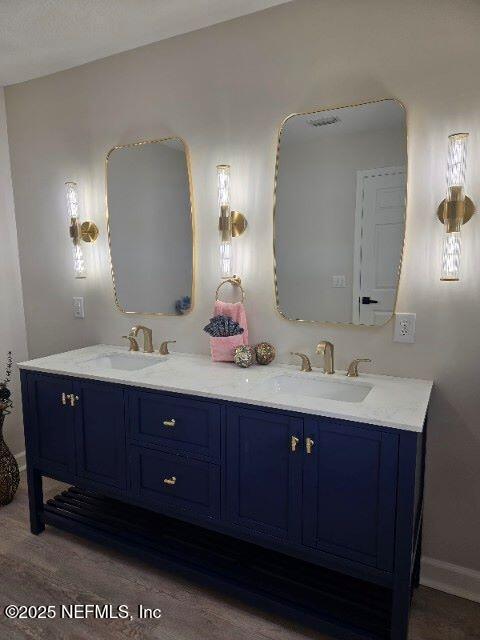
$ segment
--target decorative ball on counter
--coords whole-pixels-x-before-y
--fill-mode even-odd
[[[234,355],[234,361],[236,365],[245,368],[250,367],[254,363],[255,359],[255,353],[254,348],[246,345],[236,347]]]
[[[267,342],[263,342],[255,345],[255,353],[258,364],[263,365],[267,365],[271,363],[275,359],[276,355],[276,351],[274,346]]]

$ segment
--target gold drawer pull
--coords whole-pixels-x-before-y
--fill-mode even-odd
[[[175,485],[176,483],[176,478],[177,477],[173,476],[170,478],[165,478],[163,482],[168,485]]]
[[[312,438],[308,437],[306,439],[306,450],[307,454],[311,454],[313,449],[314,444],[314,440]]]
[[[294,452],[296,451],[297,446],[299,442],[299,438],[297,436],[293,435],[291,437],[291,451]]]
[[[67,402],[67,396],[65,392],[64,391],[61,395],[61,401],[63,406],[66,406]]]
[[[165,420],[163,421],[163,425],[166,427],[174,427],[176,423],[175,419],[173,418],[170,420]]]

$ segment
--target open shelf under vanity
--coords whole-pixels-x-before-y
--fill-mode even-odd
[[[343,638],[387,638],[390,625],[392,593],[390,589],[332,571],[247,542],[110,498],[98,493],[71,487],[45,503],[45,522],[57,527],[138,556],[160,567],[189,577],[204,585],[220,588],[224,592],[241,597],[250,604],[260,606],[285,616],[298,618],[299,612],[310,625]]]

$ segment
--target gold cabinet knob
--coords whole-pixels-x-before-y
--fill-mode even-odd
[[[299,438],[297,436],[293,435],[291,437],[291,451],[294,452],[296,451],[297,446],[299,442]]]
[[[175,485],[176,483],[176,478],[177,477],[173,476],[170,478],[165,478],[163,482],[168,485]]]
[[[74,394],[62,394],[62,404],[67,404],[67,399],[71,407],[75,407],[77,402],[80,400],[79,396]],[[65,403],[64,400],[63,395],[64,397],[65,395]]]
[[[67,402],[67,396],[65,392],[64,391],[61,395],[61,402],[63,406],[66,406]]]
[[[314,441],[312,438],[308,437],[306,439],[306,451],[308,455],[312,454],[313,447],[314,445]]]
[[[171,418],[173,419],[163,421],[163,425],[166,427],[175,427],[176,422],[174,418]]]

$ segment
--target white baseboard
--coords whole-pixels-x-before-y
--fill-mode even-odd
[[[19,466],[19,468],[20,472],[25,471],[26,467],[26,453],[27,452],[23,451],[15,455],[15,457]]]
[[[477,602],[480,602],[480,571],[473,570],[468,568],[422,556],[421,569],[421,584],[453,595]]]

